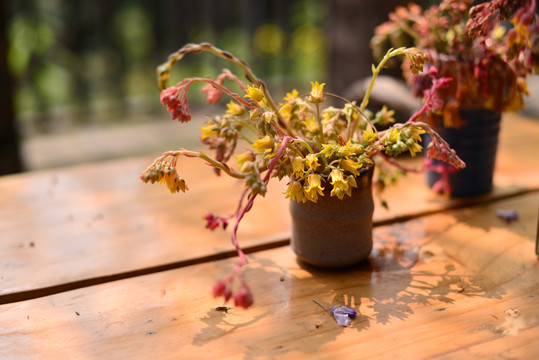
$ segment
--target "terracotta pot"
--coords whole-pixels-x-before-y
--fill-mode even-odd
[[[493,180],[501,116],[499,112],[481,109],[473,110],[460,110],[460,118],[466,123],[458,128],[449,128],[441,126],[434,126],[434,128],[449,144],[466,164],[465,168],[449,174],[449,183],[451,187],[451,196],[456,197],[474,196],[489,193],[493,187]],[[434,184],[440,180],[441,176],[439,172],[433,171],[427,171],[427,184],[432,188]],[[432,159],[434,165],[444,166],[442,162]],[[430,141],[430,137],[426,136],[424,140],[425,148]]]
[[[325,185],[324,196],[320,197],[316,203],[309,201],[302,203],[291,201],[290,206],[290,211],[292,219],[292,233],[291,246],[299,259],[314,266],[326,268],[336,268],[349,266],[360,262],[369,256],[373,246],[372,237],[372,217],[374,206],[372,191],[372,180],[374,165],[363,171],[356,179],[358,187],[353,189],[352,196],[345,196],[342,200],[330,196],[331,185]]]

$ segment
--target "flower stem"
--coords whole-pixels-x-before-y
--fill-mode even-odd
[[[313,301],[314,302],[323,308],[327,310],[330,310],[330,308],[324,305],[318,301],[314,299],[312,299]]]
[[[229,61],[241,69],[244,73],[245,78],[251,83],[261,88],[264,93],[264,96],[269,106],[275,113],[278,120],[278,124],[271,124],[280,136],[285,136],[286,132],[280,126],[284,126],[288,133],[293,134],[292,130],[288,124],[279,117],[277,105],[271,96],[265,83],[257,77],[247,63],[228,52],[220,49],[208,43],[192,44],[185,44],[181,49],[169,56],[167,61],[158,67],[157,71],[159,88],[164,89],[168,86],[168,81],[171,72],[171,68],[188,53],[199,53],[205,51],[210,52],[217,56]],[[222,90],[227,88],[220,86],[219,89]],[[252,106],[247,107],[252,108]]]
[[[240,179],[246,178],[246,174],[239,173],[231,169],[229,166],[210,157],[203,152],[191,151],[182,149],[175,151],[169,151],[164,153],[153,162],[147,169],[147,170],[151,168],[156,164],[160,162],[169,157],[173,157],[176,158],[180,156],[192,157],[196,157],[204,160],[211,166],[219,169],[223,171],[228,175],[235,178]]]
[[[363,114],[369,102],[372,90],[374,87],[377,78],[380,72],[390,58],[402,54],[403,48],[393,49],[388,50],[383,58],[376,67],[373,64],[372,69],[372,77],[365,94],[359,107],[360,114]],[[358,119],[355,119],[352,124],[349,128],[348,135],[348,141],[355,131],[358,125]]]

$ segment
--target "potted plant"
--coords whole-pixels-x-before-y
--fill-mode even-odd
[[[376,156],[396,165],[392,158],[404,152],[421,153],[421,134],[429,133],[433,140],[427,154],[459,168],[466,166],[443,139],[428,124],[416,120],[438,103],[433,91],[447,83],[444,79],[433,79],[431,97],[427,96],[424,106],[405,123],[394,124],[384,131],[377,131],[375,125],[392,122],[392,112],[384,109],[373,115],[366,111],[369,94],[357,105],[324,91],[324,85],[313,81],[311,91],[302,96],[294,89],[279,103],[275,102],[265,83],[257,77],[246,63],[229,53],[207,43],[188,44],[168,57],[168,61],[158,68],[158,82],[161,89],[161,101],[172,113],[173,118],[185,123],[191,119],[187,96],[191,86],[199,82],[206,85],[201,89],[210,104],[216,104],[224,94],[230,99],[225,113],[209,118],[201,128],[201,141],[216,153],[213,157],[203,152],[182,149],[166,152],[154,160],[141,175],[143,182],[164,182],[171,192],[185,192],[188,188],[178,168],[180,158],[199,158],[220,173],[243,180],[245,187],[236,211],[231,216],[206,215],[207,228],[226,227],[231,218],[235,220],[231,238],[239,257],[236,267],[229,276],[217,282],[213,290],[214,296],[223,296],[226,302],[234,296],[236,306],[249,307],[253,301],[251,292],[244,278],[242,267],[247,260],[238,243],[236,234],[240,221],[251,208],[256,197],[266,193],[269,181],[273,178],[288,180],[288,187],[284,195],[290,199],[293,227],[292,246],[300,259],[318,266],[328,267],[350,265],[367,257],[372,247],[372,218],[373,206],[371,182]],[[188,77],[171,86],[169,80],[172,67],[188,53],[209,52],[232,63],[242,72],[245,81],[226,69],[217,77]],[[419,72],[426,58],[422,52],[412,48],[401,48],[388,51],[377,67],[373,67],[371,90],[378,74],[390,58],[401,55],[406,56]],[[344,100],[342,108],[322,105],[327,95]]]
[[[437,89],[437,97],[443,101],[438,112],[425,114],[424,119],[449,142],[467,164],[466,169],[456,170],[434,161],[426,160],[427,178],[429,184],[433,189],[457,196],[480,195],[491,191],[500,122],[502,112],[519,110],[524,106],[523,95],[528,93],[525,80],[527,75],[538,70],[539,58],[539,22],[536,12],[535,0],[521,0],[515,1],[495,0],[472,7],[473,0],[444,0],[438,5],[434,5],[425,10],[413,3],[405,7],[399,7],[389,15],[389,21],[378,26],[371,41],[375,56],[379,57],[391,46],[415,46],[426,53],[430,59],[421,73],[413,73],[408,61],[402,62],[403,74],[410,85],[414,94],[420,96],[430,87],[431,77],[445,77],[453,79],[447,87]],[[508,31],[508,21],[513,25]]]

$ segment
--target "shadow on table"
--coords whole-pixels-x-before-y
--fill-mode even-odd
[[[404,320],[414,313],[414,305],[423,306],[437,305],[433,311],[443,311],[460,296],[476,296],[500,299],[506,293],[502,287],[492,287],[478,274],[470,274],[469,269],[463,268],[447,257],[441,248],[426,243],[422,245],[410,240],[417,237],[414,231],[423,220],[415,220],[406,226],[389,227],[390,231],[378,235],[375,241],[375,246],[368,260],[357,266],[339,271],[321,271],[304,264],[299,265],[315,278],[325,279],[328,275],[340,277],[345,275],[347,279],[340,288],[329,288],[334,294],[332,304],[343,304],[350,305],[348,299],[355,299],[359,317],[353,322],[352,327],[360,331],[369,328],[371,324],[386,324],[396,320]]]
[[[457,241],[451,238],[451,229],[461,223],[455,222],[454,218],[446,217],[442,226],[438,226],[435,231],[425,233],[424,218],[375,229],[375,246],[369,259],[356,266],[339,270],[321,270],[300,262],[287,254],[287,248],[281,248],[284,254],[282,262],[277,262],[265,256],[257,256],[249,270],[249,279],[259,279],[253,289],[258,299],[254,310],[249,310],[250,315],[238,315],[239,311],[216,314],[212,308],[202,320],[207,326],[194,339],[193,344],[200,346],[211,346],[212,341],[225,335],[229,341],[246,347],[245,358],[278,358],[280,354],[296,351],[309,354],[314,353],[324,345],[337,339],[342,333],[353,330],[359,332],[381,325],[404,321],[422,307],[429,307],[435,312],[442,312],[463,297],[480,297],[501,299],[507,290],[488,281],[487,274],[478,272],[457,261],[445,252],[446,242]],[[313,303],[311,299],[316,299],[328,306],[347,305],[359,312],[349,328],[340,327],[328,311]]]

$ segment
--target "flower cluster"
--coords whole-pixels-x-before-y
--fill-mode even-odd
[[[146,170],[141,175],[141,180],[146,183],[165,183],[171,193],[181,192],[179,191],[185,192],[188,188],[183,178],[179,177],[175,167],[175,165],[177,158],[174,156],[164,155],[157,160]]]
[[[187,86],[181,87],[172,87],[164,90],[161,94],[160,99],[162,104],[167,107],[168,111],[171,111],[173,119],[177,119],[181,122],[188,122],[191,118],[187,102]]]
[[[492,1],[480,4],[470,9],[470,18],[466,25],[467,30],[470,35],[479,38],[485,43],[489,42],[489,36],[494,30],[499,21],[511,22],[514,27],[507,31],[507,37],[503,48],[506,58],[510,60],[514,70],[524,76],[532,69],[535,73],[539,73],[539,20],[537,14],[535,0],[492,0]]]
[[[375,114],[366,111],[369,95],[365,96],[361,103],[349,102],[324,90],[325,83],[312,82],[310,92],[302,95],[296,90],[292,90],[279,102],[274,101],[264,82],[257,78],[245,62],[210,44],[188,44],[170,56],[167,62],[158,68],[159,83],[162,90],[161,101],[172,113],[172,117],[181,121],[188,121],[187,92],[194,83],[204,83],[202,91],[210,104],[216,104],[224,94],[230,99],[223,114],[210,117],[201,128],[201,140],[215,155],[182,149],[161,154],[142,174],[141,179],[146,182],[160,181],[161,170],[170,177],[164,179],[171,190],[182,191],[188,188],[177,174],[177,162],[180,157],[199,158],[221,173],[243,180],[245,187],[235,212],[225,218],[211,214],[205,217],[207,228],[226,227],[230,219],[235,219],[231,237],[239,256],[238,263],[231,275],[218,282],[212,293],[226,301],[233,298],[237,306],[248,307],[254,302],[241,270],[247,260],[238,243],[236,235],[240,221],[251,208],[256,197],[266,193],[269,181],[273,178],[290,180],[284,196],[298,202],[316,201],[322,196],[329,196],[324,190],[329,189],[329,195],[341,199],[352,194],[357,185],[356,179],[365,169],[374,165],[377,158],[386,159],[408,152],[414,155],[422,151],[421,134],[427,133],[432,137],[434,150],[430,154],[460,168],[465,166],[448,144],[427,124],[416,120],[423,114],[439,106],[433,93],[439,88],[448,85],[443,81],[434,81],[424,106],[405,123],[394,124],[381,131],[376,126],[393,123],[393,112],[385,107]],[[216,78],[187,78],[172,86],[168,82],[172,66],[187,54],[206,51],[229,61],[245,75],[246,83],[226,69]],[[374,69],[369,94],[380,71],[392,57],[403,55],[407,57],[415,69],[420,70],[427,58],[422,52],[414,48],[390,49]],[[328,95],[345,101],[342,107],[322,106]]]
[[[445,126],[456,127],[462,125],[458,112],[459,108],[484,108],[496,111],[515,111],[524,107],[523,96],[528,94],[525,79],[530,73],[539,71],[539,19],[536,13],[536,0],[494,0],[473,6],[473,0],[442,0],[440,4],[424,10],[413,2],[406,7],[399,7],[389,15],[389,20],[376,28],[371,44],[376,57],[381,57],[389,46],[415,46],[425,52],[430,58],[423,71],[418,74],[415,65],[406,59],[403,63],[403,74],[411,85],[415,95],[422,96],[424,91],[431,87],[431,77],[428,70],[435,69],[439,76],[456,79],[448,87],[439,89],[439,97],[445,99],[441,111]],[[506,30],[509,21],[513,28]]]
[[[234,295],[232,288],[232,284],[234,280],[233,276],[230,276],[225,279],[217,282],[213,289],[213,293],[214,297],[223,297],[226,304],[232,297],[236,306],[246,308],[251,307],[254,301],[252,293],[244,279],[243,276],[241,276],[241,285]],[[241,275],[244,274],[240,272]]]

